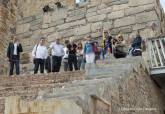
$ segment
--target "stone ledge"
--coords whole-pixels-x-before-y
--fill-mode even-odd
[[[9,86],[7,87],[16,86],[31,85],[44,84],[59,83],[68,82],[66,81],[80,80],[84,79],[85,72],[83,71],[75,71],[73,72],[64,72],[60,73],[48,74],[32,75],[16,76],[12,77],[8,77],[4,76],[0,77],[0,86]]]

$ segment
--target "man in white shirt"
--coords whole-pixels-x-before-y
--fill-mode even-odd
[[[52,63],[53,61],[52,66],[52,72],[59,72],[60,70],[62,59],[62,58],[64,55],[64,48],[62,44],[60,43],[60,39],[58,39],[60,38],[56,39],[56,41],[52,43],[51,42],[50,48],[52,51]]]
[[[34,65],[34,74],[37,74],[38,72],[39,66],[40,68],[40,73],[44,73],[44,69],[45,59],[46,59],[48,55],[48,51],[46,46],[44,45],[45,43],[45,38],[42,37],[40,40],[39,44],[36,44],[34,48],[33,49],[32,54]]]

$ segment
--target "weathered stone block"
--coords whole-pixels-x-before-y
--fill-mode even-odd
[[[46,24],[42,24],[42,29],[47,29],[49,27],[49,23],[44,23]]]
[[[124,10],[120,10],[120,11],[111,12],[108,16],[109,19],[114,19],[124,17]]]
[[[146,12],[140,13],[136,15],[136,21],[137,23],[141,23],[150,21],[154,21],[158,20],[158,19],[157,15],[155,11],[149,11],[151,12]]]
[[[38,39],[42,37],[41,30],[38,30],[34,32],[33,33],[31,37],[32,40]]]
[[[27,32],[30,28],[30,23],[26,23],[26,24],[17,25],[16,28],[16,32],[17,34]]]
[[[26,46],[22,49],[24,49],[24,52],[31,52],[34,46],[32,45],[28,46],[30,45]]]
[[[125,33],[131,33],[132,31],[132,27],[130,26],[126,26],[128,27],[121,27],[119,30],[120,32]]]
[[[43,15],[43,24],[47,24],[51,23],[51,19],[52,19],[50,15],[51,14],[47,14],[47,13]]]
[[[60,36],[64,37],[64,38],[73,36],[75,31],[75,29],[69,29],[59,32]]]
[[[27,23],[31,22],[37,18],[35,16],[31,16],[29,17],[24,17],[23,19],[23,23]]]
[[[69,28],[70,27],[70,23],[64,23],[66,24],[59,25],[56,27],[58,31],[59,30],[64,30]]]
[[[78,8],[80,9],[70,11],[69,13],[68,11],[68,16],[70,17],[74,16],[78,16],[86,13],[86,8]]]
[[[49,27],[51,27],[59,25],[64,24],[64,19],[59,19],[61,20],[52,21],[49,25]]]
[[[19,114],[19,108],[20,98],[18,97],[9,97],[11,98],[6,98],[5,102],[5,106],[6,110],[5,108],[5,114],[12,114],[10,113],[15,114]]]
[[[98,23],[93,23],[91,26],[91,31],[94,32],[102,28],[103,24],[102,22],[96,22]]]
[[[105,19],[106,19],[106,14],[101,14],[103,15],[98,15],[87,18],[87,21],[90,22],[94,22],[101,21]]]
[[[63,8],[62,8],[55,10],[52,15],[51,17],[51,21],[54,21],[64,19],[67,17],[67,10]]]
[[[107,3],[105,4],[110,3],[111,3],[115,1],[116,0],[102,0],[102,3]]]
[[[43,34],[47,34],[55,31],[55,28],[54,27],[50,27],[50,28],[42,30],[42,32]]]
[[[112,0],[114,1],[108,4],[111,5],[119,5],[126,4],[130,1],[128,0]]]
[[[86,24],[86,20],[85,19],[81,19],[83,20],[80,20],[69,23],[70,25],[70,27],[77,26],[85,25]]]
[[[128,4],[123,4],[119,5],[113,5],[112,7],[113,11],[123,10],[127,8],[128,8]]]
[[[98,15],[99,14],[106,14],[112,12],[112,7],[108,7],[103,9],[97,10]]]
[[[18,37],[22,39],[23,38],[27,38],[32,37],[30,36],[34,33],[32,31],[28,31],[24,33],[18,35]]]
[[[91,13],[87,13],[86,16],[87,18],[93,16],[97,15],[97,12],[89,12]]]
[[[99,5],[98,4],[98,9],[103,9],[108,7],[107,4],[103,3]]]
[[[94,38],[100,37],[102,35],[97,31],[93,33],[91,33],[91,36]]]
[[[91,3],[87,6],[89,7],[96,6],[101,4],[102,0],[90,0]]]
[[[97,7],[93,7],[88,9],[87,8],[87,13],[94,12],[98,11],[97,10]]]
[[[36,19],[38,20],[35,20],[30,23],[32,27],[33,26],[38,25],[38,24],[42,24],[42,20],[40,19]]]
[[[154,3],[156,1],[154,0],[130,0],[129,5],[130,6],[138,6],[147,4]]]
[[[137,23],[136,22],[135,16],[130,16],[128,17],[124,17],[120,19],[115,20],[114,23],[114,27],[120,27],[130,25]]]
[[[48,42],[52,42],[56,40],[55,39],[60,37],[60,34],[57,32],[55,32],[53,33],[49,35],[48,34],[47,40],[48,38]]]
[[[148,4],[150,5],[145,5],[136,7],[132,7],[125,9],[125,15],[133,15],[137,13],[139,13],[145,11],[149,11],[154,9],[154,4]]]
[[[153,33],[152,29],[142,29],[140,32],[141,36],[143,36],[143,38],[149,38],[154,37],[153,34]]]
[[[71,17],[67,17],[66,22],[68,22],[78,20],[84,18],[85,18],[85,14],[79,14],[81,15]]]
[[[30,44],[29,40],[30,42],[29,38],[25,38],[21,39],[21,42],[23,46],[31,45]]]
[[[75,29],[75,35],[83,35],[88,33],[91,32],[91,25],[89,23],[88,25],[79,27]]]
[[[137,24],[133,26],[133,30],[145,29],[144,28],[146,27],[146,23],[141,23],[143,24]]]
[[[5,114],[23,114],[21,113],[30,114],[34,113],[45,114],[55,113],[58,114],[82,114],[82,109],[76,104],[72,101],[70,100],[62,100],[52,99],[44,101],[45,100],[35,101],[31,101],[27,102],[20,100],[20,98],[15,97],[11,97],[6,99],[6,107],[9,107],[5,109]],[[10,101],[8,100],[9,98],[10,100]]]
[[[113,27],[113,21],[107,21],[109,22],[104,22],[103,24],[103,28],[106,30],[112,29]]]
[[[32,26],[31,25],[30,30],[34,31],[40,29],[41,29],[41,25],[34,25],[36,26]]]

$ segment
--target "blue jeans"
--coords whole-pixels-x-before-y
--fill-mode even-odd
[[[78,59],[78,69],[80,70],[82,70],[80,69],[85,70],[85,61],[83,57],[84,56],[79,56]]]
[[[20,67],[19,62],[20,64],[19,57],[17,55],[13,55],[12,59],[10,61],[10,70],[9,75],[13,75],[14,65],[16,68],[16,75],[19,75],[20,73]]]

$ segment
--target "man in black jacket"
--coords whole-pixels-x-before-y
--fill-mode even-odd
[[[7,56],[10,63],[10,70],[9,74],[10,76],[13,75],[14,66],[15,64],[16,70],[16,74],[19,75],[20,73],[20,66],[19,68],[20,64],[19,66],[20,62],[20,53],[24,51],[23,50],[21,44],[20,44],[15,36],[13,36],[11,37],[13,41],[9,43],[7,51]]]

